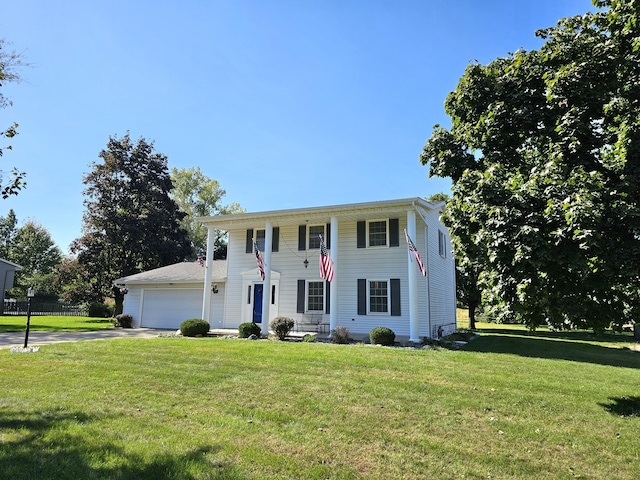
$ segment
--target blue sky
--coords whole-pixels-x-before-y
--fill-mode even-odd
[[[223,203],[239,202],[248,212],[425,196],[451,188],[448,179],[431,179],[418,158],[434,124],[450,125],[442,105],[471,60],[485,63],[521,48],[534,49],[542,44],[533,31],[554,25],[559,18],[592,11],[590,0],[384,0],[239,0],[219,1],[75,0],[67,1],[23,0],[4,6],[0,20],[0,35],[33,66],[21,70],[24,82],[1,87],[15,105],[0,111],[0,128],[19,122],[19,134],[0,160],[0,168],[7,172],[14,166],[27,172],[28,187],[16,197],[0,201],[0,216],[14,208],[20,224],[30,219],[42,224],[65,254],[71,241],[82,234],[83,178],[112,135],[154,140],[156,149],[169,157],[169,168],[200,167],[204,174],[219,181],[227,193]]]

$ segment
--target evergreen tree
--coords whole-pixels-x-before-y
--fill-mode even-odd
[[[71,250],[77,254],[78,261],[90,277],[89,298],[102,298],[113,296],[116,302],[116,314],[122,310],[123,293],[111,283],[117,278],[168,265],[185,259],[191,253],[187,232],[179,226],[185,215],[170,196],[173,186],[169,174],[166,156],[154,150],[154,145],[141,138],[135,144],[128,133],[121,138],[111,137],[105,150],[99,152],[100,161],[92,162],[92,169],[84,178],[85,212],[83,218],[83,235],[72,243]]]

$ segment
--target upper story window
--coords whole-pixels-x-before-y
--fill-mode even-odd
[[[320,236],[322,235],[327,249],[331,249],[330,240],[330,223],[311,225],[306,224],[298,226],[298,251],[304,251],[310,249],[320,249]]]
[[[256,243],[258,248],[261,252],[265,252],[265,237],[266,232],[264,228],[262,229],[247,229],[246,234],[246,245],[245,252],[248,254],[254,254],[254,240]],[[272,227],[271,248],[271,252],[278,252],[279,248],[279,227]]]
[[[309,227],[308,232],[309,236],[308,241],[308,249],[320,249],[320,236],[324,237],[325,227],[324,225],[313,225]]]
[[[262,252],[265,250],[265,230],[263,229],[256,229],[255,232],[255,241],[259,250]]]
[[[441,257],[446,258],[446,235],[440,229],[438,232],[438,236],[439,254]]]
[[[357,248],[380,247],[388,246],[389,247],[395,247],[399,246],[399,218],[389,218],[391,219],[362,221],[357,221]]]
[[[386,219],[381,221],[372,221],[368,222],[368,246],[387,246],[387,223]]]

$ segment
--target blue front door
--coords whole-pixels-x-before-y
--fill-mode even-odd
[[[253,310],[253,323],[261,323],[262,315],[262,310],[263,288],[263,284],[255,284],[254,287]]]

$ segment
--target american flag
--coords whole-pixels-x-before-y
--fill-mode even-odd
[[[421,273],[425,277],[427,276],[427,272],[425,267],[422,261],[419,253],[415,245],[412,241],[405,228],[404,232],[409,251],[412,253],[417,263]]]
[[[264,265],[263,261],[262,256],[258,248],[257,244],[254,239],[254,249],[256,257],[256,261],[260,272],[261,279],[264,281],[265,278]]]
[[[334,276],[333,264],[328,254],[326,246],[322,237],[320,234],[320,248],[319,265],[320,277],[330,282],[331,282]]]

